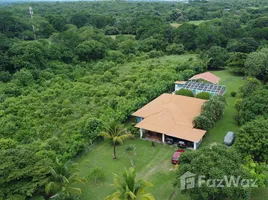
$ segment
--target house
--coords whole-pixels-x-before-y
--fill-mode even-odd
[[[195,75],[188,80],[204,80],[213,84],[218,84],[220,80],[220,77],[217,76],[209,72],[205,72],[200,74]]]
[[[140,129],[140,137],[142,138],[146,132],[149,138],[151,136],[155,136],[159,140],[165,143],[167,138],[172,138],[175,142],[182,141],[186,142],[189,148],[195,149],[199,146],[202,141],[202,139],[206,132],[206,130],[196,129],[193,123],[194,118],[200,114],[202,105],[207,101],[205,100],[189,97],[178,95],[168,94],[164,93],[131,115],[137,117],[137,121],[138,123],[134,126]]]
[[[183,88],[186,89],[190,90],[196,95],[201,92],[208,92],[212,96],[216,94],[220,95],[224,95],[226,92],[226,86],[220,85],[218,85],[220,78],[209,72],[205,72],[205,73],[198,74],[190,78],[189,81],[176,81],[175,84],[175,91],[177,91]]]

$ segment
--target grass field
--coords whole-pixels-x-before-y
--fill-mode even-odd
[[[129,34],[121,34],[117,35],[107,35],[107,37],[111,37],[112,39],[116,39],[117,36],[123,36],[128,37],[135,38],[135,35]]]
[[[183,24],[185,23],[192,24],[196,25],[197,26],[204,22],[208,21],[210,20],[197,20],[195,21],[191,21],[179,23],[175,23],[174,21],[174,23],[170,23],[171,26],[177,28]]]
[[[179,189],[174,189],[172,185],[174,180],[175,172],[171,163],[171,158],[175,150],[174,148],[168,145],[156,144],[155,148],[151,146],[151,142],[139,139],[127,140],[124,144],[117,147],[117,154],[118,158],[115,160],[112,159],[112,154],[113,150],[112,147],[108,141],[102,142],[94,147],[91,152],[81,158],[77,161],[80,171],[81,169],[80,175],[86,178],[92,169],[97,166],[103,169],[105,174],[105,180],[96,184],[90,180],[84,185],[81,186],[83,191],[82,196],[82,200],[103,200],[108,195],[114,192],[114,188],[110,185],[113,183],[113,172],[121,176],[123,169],[131,166],[128,156],[124,152],[126,146],[130,144],[135,145],[137,154],[134,160],[134,164],[138,173],[138,177],[151,182],[155,186],[147,191],[151,192],[155,196],[157,200],[167,200],[175,191],[179,191]],[[188,200],[190,199],[177,192],[172,199]]]
[[[228,131],[231,131],[236,132],[239,128],[235,121],[233,117],[236,111],[234,106],[235,102],[238,98],[238,94],[236,97],[231,97],[230,93],[233,91],[238,93],[239,88],[243,83],[242,77],[240,77],[234,74],[227,70],[222,70],[218,71],[212,71],[212,73],[220,77],[221,78],[220,83],[220,85],[225,85],[227,89],[227,91],[225,95],[227,103],[226,107],[224,111],[224,115],[222,117],[216,124],[212,129],[207,132],[203,141],[200,147],[205,146],[211,144],[215,142],[222,143],[225,135]]]
[[[177,28],[183,24],[177,23],[170,23],[170,25],[176,28]]]

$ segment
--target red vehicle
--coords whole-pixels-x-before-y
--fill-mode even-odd
[[[181,153],[185,152],[185,150],[178,150],[173,154],[172,161],[171,159],[172,164],[179,164],[179,158]]]

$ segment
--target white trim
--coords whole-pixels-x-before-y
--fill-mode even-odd
[[[140,138],[144,137],[143,136],[143,130],[144,129],[140,128]]]
[[[196,150],[197,148],[197,144],[198,143],[194,142],[194,148],[192,149]]]
[[[162,134],[162,142],[165,143],[165,134]]]

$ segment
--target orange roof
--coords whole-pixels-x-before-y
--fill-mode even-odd
[[[185,81],[175,81],[175,84],[185,84],[187,82]]]
[[[206,100],[183,96],[179,95],[167,94],[163,94],[152,101],[131,115],[135,116],[145,118],[134,127],[142,128],[148,130],[165,134],[171,136],[183,139],[190,141],[197,142],[203,137],[206,132],[207,131],[193,128],[193,119],[201,113],[201,108],[203,104]]]
[[[195,75],[188,80],[191,80],[202,79],[210,82],[215,84],[219,82],[220,78],[217,76],[209,72],[204,72],[206,73],[203,73]]]

